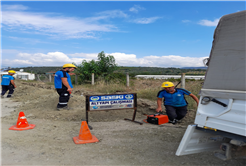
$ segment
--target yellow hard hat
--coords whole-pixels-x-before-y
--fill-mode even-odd
[[[169,87],[173,87],[175,85],[171,82],[170,82],[166,81],[168,82],[163,82],[161,87],[165,87],[163,88]]]
[[[74,67],[72,68],[77,68],[75,65],[71,64],[65,64],[64,63],[63,68]]]
[[[13,70],[9,70],[8,73],[14,74],[17,73]]]

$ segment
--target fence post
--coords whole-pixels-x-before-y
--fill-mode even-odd
[[[37,75],[38,81],[42,81],[40,79],[40,75],[38,73]]]
[[[94,73],[92,73],[92,85],[94,85]]]
[[[51,74],[49,74],[49,82],[53,81],[52,80]]]
[[[127,86],[128,88],[129,86],[129,73],[127,71],[126,76],[127,84],[126,82]]]
[[[78,85],[78,76],[79,75],[75,74],[75,85]]]
[[[181,88],[185,89],[185,73],[182,73],[181,78]]]

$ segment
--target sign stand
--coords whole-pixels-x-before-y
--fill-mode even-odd
[[[131,122],[139,123],[141,126],[143,123],[136,121],[135,120],[137,109],[137,95],[136,93],[133,93],[129,94],[114,94],[96,95],[86,95],[86,121],[90,129],[93,127],[89,126],[89,114],[87,114],[91,111],[101,111],[110,110],[129,109],[134,109],[133,117],[132,120],[130,119],[125,118],[124,120],[133,121]],[[107,108],[109,109],[104,109]]]
[[[86,96],[86,121],[90,130],[94,129],[89,125],[88,120],[89,118],[88,117],[89,105],[89,101],[87,100],[88,98],[88,96]]]
[[[135,120],[137,109],[137,94],[135,94],[134,99],[134,111],[132,120],[131,120],[127,118],[123,119],[126,120],[131,121],[137,123],[139,123],[141,125],[144,123],[136,121]]]

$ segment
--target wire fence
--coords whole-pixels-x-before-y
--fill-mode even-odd
[[[124,81],[120,80],[105,81],[104,77],[100,77],[100,79],[96,79],[96,80],[92,78],[91,81],[88,81],[82,85],[78,83],[78,76],[76,75],[71,75],[72,84],[75,85],[74,88],[87,88],[92,90],[96,92],[107,94],[113,94],[119,92],[132,92],[137,93],[139,98],[147,99],[149,100],[156,101],[158,92],[163,89],[161,86],[162,83],[166,81],[170,81],[174,83],[174,86],[178,84],[177,88],[183,88],[189,91],[193,94],[197,96],[199,99],[199,94],[201,89],[203,85],[204,80],[186,79],[184,74],[183,73],[183,77],[179,78],[180,79],[170,78],[165,79],[143,78],[129,77],[129,73],[126,73]],[[43,82],[51,85],[54,84],[54,75],[50,74],[51,75],[43,74],[36,74],[35,78],[37,82],[38,81]],[[185,97],[188,103],[188,109],[192,109],[196,108],[196,103],[191,97],[187,96]]]

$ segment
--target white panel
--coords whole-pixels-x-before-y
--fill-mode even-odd
[[[227,107],[224,107],[216,103],[211,101],[207,104],[206,105],[202,104],[201,105],[201,101],[204,96],[201,96],[200,99],[199,103],[200,103],[198,107],[197,113],[212,117],[216,117],[221,115],[231,110],[232,105],[233,101],[232,99],[228,99],[214,98],[228,105]]]
[[[246,101],[240,100],[233,100],[231,107],[228,112],[226,109],[228,109],[227,107],[223,107],[215,103],[211,102],[207,105],[199,104],[196,117],[195,120],[195,124],[196,124],[200,127],[204,126],[227,132],[236,134],[244,136],[246,136],[246,111],[245,107],[246,105]],[[226,102],[221,99],[217,99],[224,102]],[[201,96],[201,100],[202,98],[204,96]]]
[[[176,153],[177,156],[185,155],[203,152],[206,151],[210,151],[219,149],[220,145],[223,141],[222,142],[223,137],[210,134],[196,129],[196,125],[189,125],[184,135]],[[213,139],[217,138],[217,140],[216,141]]]

